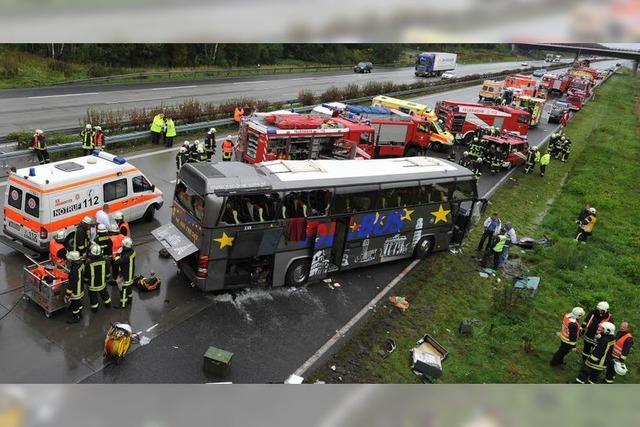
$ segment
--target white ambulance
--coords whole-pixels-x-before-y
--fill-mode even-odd
[[[85,215],[94,217],[96,212],[101,209],[104,203],[109,203],[110,212],[123,211],[126,221],[133,221],[142,218],[151,221],[155,213],[163,205],[163,193],[147,180],[143,173],[123,158],[104,152],[96,152],[92,155],[31,167],[20,169],[10,174],[5,191],[4,206],[4,233],[27,246],[42,251],[48,250],[50,240],[58,230],[73,231]]]

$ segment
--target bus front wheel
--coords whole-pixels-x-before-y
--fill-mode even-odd
[[[422,237],[418,242],[414,250],[414,256],[415,258],[423,260],[427,258],[431,250],[432,246],[432,241],[430,237]]]
[[[286,274],[286,279],[285,281],[287,286],[292,286],[296,287],[303,286],[307,281],[309,277],[309,259],[300,259],[293,262],[289,267]]]

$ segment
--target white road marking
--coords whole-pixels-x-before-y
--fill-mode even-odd
[[[104,103],[109,105],[112,104],[128,103],[137,102],[151,101],[158,100],[170,99],[172,97],[168,96],[164,96],[166,97],[145,98],[136,99],[132,100],[119,100],[106,102]]]
[[[343,337],[370,311],[370,307],[374,306],[380,302],[384,296],[408,274],[409,274],[421,260],[414,260],[406,267],[369,302],[347,323],[317,351],[293,373],[303,378],[307,371]]]
[[[181,86],[165,87],[152,88],[151,90],[153,91],[164,90],[183,89],[190,88],[194,88],[199,86],[197,85],[189,85],[185,86]]]
[[[248,81],[236,82],[232,83],[233,85],[246,84],[250,84],[263,83],[267,81],[263,80],[261,81]]]
[[[146,329],[146,332],[149,332],[158,326],[159,323],[157,323],[152,326]]]
[[[295,81],[308,80],[315,79],[312,77],[305,77],[301,78],[298,78],[290,79],[291,81]]]
[[[33,96],[27,98],[29,99],[38,99],[51,98],[60,97],[81,96],[85,96],[96,95],[100,93],[98,92],[90,92],[86,93],[82,93],[66,94],[57,95],[37,96]]]

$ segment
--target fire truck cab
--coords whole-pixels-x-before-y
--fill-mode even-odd
[[[505,80],[503,86],[503,90],[512,90],[515,95],[523,95],[534,96],[538,84],[536,79],[532,77],[525,75],[517,74],[512,76],[508,76]]]
[[[565,93],[571,82],[572,78],[569,74],[564,74],[559,76],[552,74],[545,74],[541,79],[540,86],[546,88],[549,94],[554,93],[561,94]]]
[[[499,136],[490,136],[486,135],[482,138],[488,146],[493,145],[500,148],[500,151],[507,153],[506,157],[503,162],[502,167],[508,169],[525,163],[529,150],[529,145],[526,139],[510,133],[506,133]]]

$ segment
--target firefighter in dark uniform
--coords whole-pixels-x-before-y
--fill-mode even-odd
[[[68,283],[66,292],[66,296],[70,302],[68,307],[69,317],[67,323],[71,324],[79,322],[82,316],[83,307],[82,302],[84,295],[83,281],[84,275],[84,264],[78,251],[71,251],[67,253],[67,260],[69,263]]]
[[[462,166],[468,168],[470,167],[471,162],[468,151],[464,151],[460,160],[459,163]]]
[[[633,337],[628,323],[623,321],[620,325],[619,330],[615,336],[615,341],[611,361],[607,366],[605,377],[606,384],[612,384],[614,381],[616,373],[623,375],[626,373],[626,360],[633,346]]]
[[[553,367],[565,365],[564,358],[571,351],[577,351],[576,345],[580,332],[580,327],[578,322],[585,314],[584,310],[580,307],[575,307],[571,312],[564,315],[562,322],[561,330],[559,334],[560,340],[560,346],[549,363]]]
[[[46,144],[46,137],[41,129],[37,129],[33,136],[32,145],[31,149],[35,151],[40,165],[50,163],[50,159]]]
[[[199,162],[198,157],[199,157],[197,151],[200,144],[199,140],[195,140],[189,147],[189,154],[191,161],[195,162]]]
[[[565,136],[561,136],[559,142],[558,140],[555,146],[555,149],[552,154],[553,154],[554,159],[559,159],[563,151],[563,149],[566,143],[567,138]]]
[[[452,148],[449,153],[447,159],[447,160],[455,163],[456,161],[456,153],[454,149]]]
[[[183,145],[178,151],[176,155],[176,174],[178,174],[181,169],[189,160],[189,154],[187,149]]]
[[[82,139],[82,147],[84,155],[90,155],[94,147],[93,142],[93,129],[91,124],[86,124],[85,129],[81,131],[80,135]]]
[[[558,133],[552,133],[551,137],[550,137],[548,149],[550,150],[553,155],[555,155],[557,151],[557,146],[559,145],[560,139],[562,136],[562,132]]]
[[[524,171],[527,174],[531,173],[534,169],[536,162],[539,160],[540,156],[539,152],[537,147],[532,147],[528,152],[526,161]]]
[[[563,162],[567,162],[571,151],[572,141],[568,138],[566,138],[565,142],[562,147],[561,161]]]
[[[92,244],[89,251],[85,267],[84,281],[88,289],[91,310],[94,312],[98,311],[101,299],[106,309],[111,306],[111,297],[106,287],[107,282],[110,278],[109,276],[110,268],[99,245]]]
[[[94,243],[100,247],[103,257],[107,258],[111,258],[112,254],[112,241],[110,237],[108,228],[103,224],[99,224],[97,228],[96,238],[95,236]]]
[[[472,172],[473,172],[476,179],[476,180],[480,180],[479,179],[482,174],[482,171],[483,161],[482,157],[477,157],[473,160],[472,167]]]
[[[216,130],[213,126],[207,133],[205,137],[205,151],[207,156],[207,160],[211,160],[215,156],[216,150],[216,140],[215,136]]]
[[[74,245],[74,250],[78,252],[82,258],[85,256],[91,241],[91,228],[93,221],[91,217],[85,216],[79,225],[76,227]]]
[[[492,174],[496,174],[500,172],[502,168],[503,160],[503,154],[500,147],[497,147],[495,153],[494,151],[493,156],[491,159],[490,165]]]
[[[603,322],[598,329],[598,338],[595,346],[590,353],[588,357],[583,363],[575,382],[582,384],[588,383],[593,384],[597,383],[600,375],[611,362],[613,350],[615,343],[615,327],[613,323],[609,322]]]
[[[116,282],[120,288],[119,299],[119,308],[123,309],[132,303],[132,285],[135,277],[136,261],[136,253],[133,248],[133,243],[131,238],[128,237],[123,239],[121,253],[116,258],[118,272]]]
[[[609,322],[613,323],[613,318],[609,310],[609,305],[606,301],[602,301],[597,304],[596,309],[592,310],[585,318],[581,326],[583,331],[584,345],[582,355],[584,361],[588,358],[593,348],[596,344],[596,336],[600,323]]]
[[[207,162],[208,160],[207,154],[206,154],[204,145],[203,144],[199,144],[197,148],[196,155],[196,162]]]

